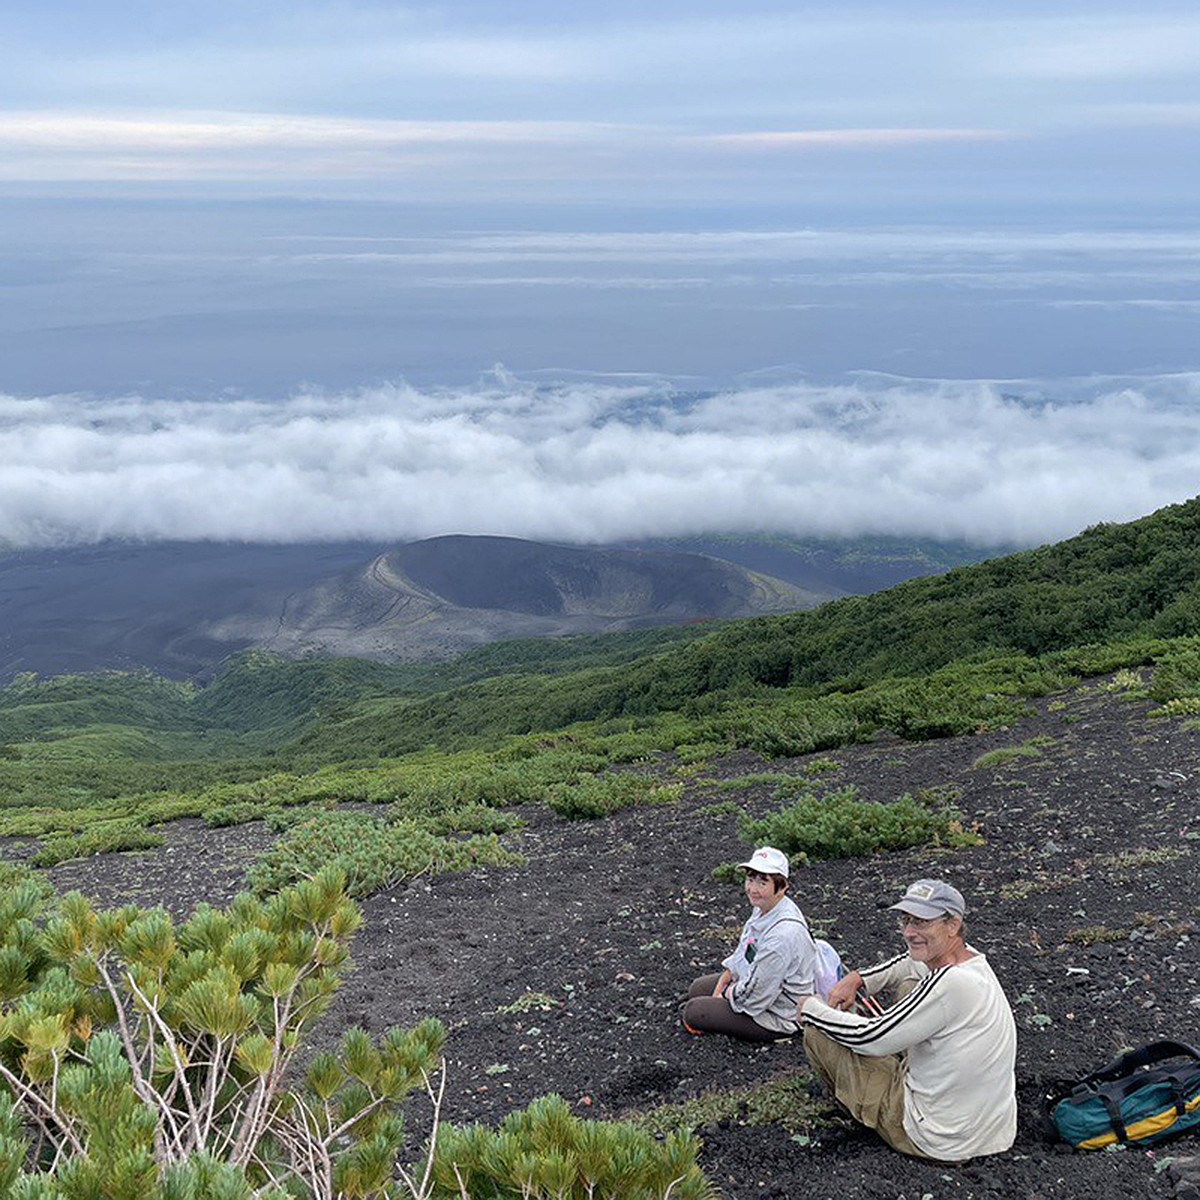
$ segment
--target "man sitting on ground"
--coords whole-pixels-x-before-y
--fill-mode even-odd
[[[829,1004],[812,995],[798,1002],[808,1060],[841,1105],[859,1122],[877,1131],[893,1148],[913,1156],[953,1162],[1008,1150],[1016,1132],[1015,1064],[1016,1032],[1011,1008],[985,956],[966,944],[964,923],[965,903],[960,892],[944,881],[924,879],[913,883],[895,906],[907,952],[871,968],[851,971],[831,990]],[[872,997],[887,990],[899,998],[879,1015],[864,1015],[854,1010],[860,989]]]

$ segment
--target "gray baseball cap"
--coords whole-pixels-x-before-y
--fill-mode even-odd
[[[901,911],[922,919],[932,919],[946,915],[963,917],[965,913],[965,902],[961,893],[951,885],[941,880],[923,879],[910,884],[904,896],[889,908]]]

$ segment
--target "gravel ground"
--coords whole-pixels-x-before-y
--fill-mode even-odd
[[[1012,1151],[957,1168],[904,1159],[867,1132],[827,1125],[796,1138],[778,1126],[753,1126],[735,1116],[702,1126],[704,1167],[729,1200],[769,1197],[908,1200],[1187,1197],[1200,1148],[1197,1134],[1148,1152],[1066,1153],[1044,1140],[1040,1097],[1057,1082],[1101,1065],[1122,1047],[1166,1036],[1200,1043],[1200,910],[1196,897],[1196,848],[1200,835],[1200,739],[1174,721],[1147,718],[1148,704],[1093,685],[1039,703],[1037,715],[1005,731],[915,744],[890,738],[805,759],[766,762],[746,752],[720,760],[690,781],[680,804],[631,809],[599,822],[565,822],[544,809],[521,810],[526,826],[505,840],[528,857],[527,867],[416,880],[368,898],[353,971],[323,1031],[330,1036],[356,1022],[376,1031],[436,1015],[450,1028],[445,1118],[491,1122],[546,1091],[563,1094],[581,1115],[610,1117],[806,1072],[799,1040],[758,1047],[681,1033],[676,1008],[690,979],[717,966],[745,915],[740,887],[713,880],[713,867],[743,856],[735,814],[710,810],[729,798],[758,816],[773,807],[768,785],[721,794],[711,784],[766,771],[804,773],[816,757],[839,765],[812,777],[822,789],[853,784],[864,799],[890,800],[923,788],[952,788],[967,824],[977,824],[986,844],[963,850],[917,850],[817,864],[794,872],[793,897],[853,967],[889,954],[899,945],[888,906],[911,879],[932,874],[952,880],[967,895],[971,943],[988,954],[1014,1005],[1020,1034],[1017,1071],[1022,1124]],[[261,824],[218,830],[178,821],[163,850],[62,864],[49,872],[57,888],[80,889],[104,902],[160,902],[183,914],[201,899],[222,904],[238,889],[245,869],[272,837]],[[997,767],[973,765],[987,751],[1024,746],[1043,743]],[[9,842],[5,854],[19,858],[29,847]]]

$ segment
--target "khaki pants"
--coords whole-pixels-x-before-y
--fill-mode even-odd
[[[894,1149],[914,1157],[929,1158],[912,1141],[903,1126],[904,1084],[907,1068],[906,1059],[900,1056],[872,1057],[857,1054],[808,1025],[804,1030],[803,1043],[809,1063],[834,1097],[856,1121],[874,1130]]]

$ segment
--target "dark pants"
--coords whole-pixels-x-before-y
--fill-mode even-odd
[[[681,1007],[682,1022],[691,1033],[717,1033],[753,1042],[770,1042],[793,1035],[771,1031],[757,1023],[752,1017],[734,1011],[724,997],[715,997],[712,993],[720,977],[720,972],[695,979],[688,990],[688,999]]]

